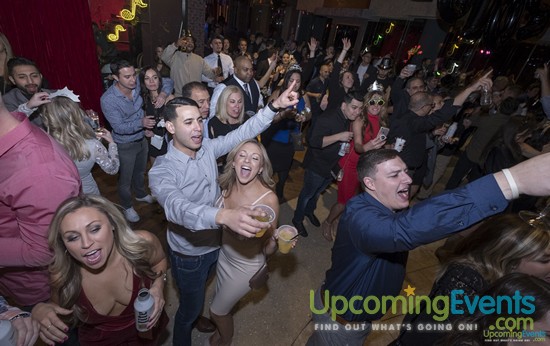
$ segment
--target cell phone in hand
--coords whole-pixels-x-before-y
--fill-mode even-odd
[[[379,131],[377,135],[377,137],[384,141],[385,140],[386,140],[389,133],[390,129],[385,127],[380,127]]]

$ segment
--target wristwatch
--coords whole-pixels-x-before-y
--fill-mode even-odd
[[[277,108],[273,105],[273,101],[272,101],[267,104],[268,108],[273,112],[276,113],[280,112],[283,108]]]

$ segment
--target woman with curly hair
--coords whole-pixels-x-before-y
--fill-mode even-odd
[[[255,140],[251,139],[242,142],[228,154],[227,163],[224,168],[224,172],[219,176],[219,181],[222,192],[218,205],[223,208],[236,208],[246,205],[251,206],[262,204],[269,206],[275,213],[275,219],[271,222],[271,226],[261,238],[245,238],[226,228],[223,229],[222,242],[217,265],[217,273],[216,292],[210,307],[211,318],[218,330],[210,337],[210,345],[230,345],[233,337],[233,318],[231,311],[235,304],[250,291],[249,281],[256,272],[264,265],[267,255],[274,253],[277,247],[273,231],[277,224],[277,217],[279,213],[279,205],[277,197],[272,191],[274,183],[271,178],[272,172],[271,164],[263,146]]]
[[[146,231],[133,231],[128,225],[121,211],[111,202],[101,196],[84,195],[66,200],[58,209],[49,228],[48,242],[54,253],[53,261],[49,266],[52,296],[51,302],[37,304],[33,310],[32,315],[40,324],[40,338],[48,344],[58,343],[66,340],[69,326],[77,326],[80,345],[156,345],[158,334],[166,325],[168,319],[164,311],[164,297],[163,293],[167,263],[162,247],[157,237]],[[134,302],[141,288],[148,288],[150,294],[154,299],[154,307],[146,328],[153,329],[151,338],[141,337],[136,328],[134,313]]]
[[[357,174],[357,163],[361,154],[368,151],[381,148],[386,142],[385,138],[378,137],[378,133],[381,127],[388,127],[387,116],[383,90],[374,90],[368,92],[364,98],[364,109],[362,115],[352,122],[353,140],[353,144],[352,149],[340,159],[339,164],[343,175],[338,184],[337,202],[331,208],[326,220],[322,223],[321,228],[323,236],[329,241],[333,240],[337,226],[339,217],[343,213],[346,202],[356,195],[360,186]]]
[[[550,283],[550,230],[544,222],[538,222],[531,225],[515,214],[501,214],[486,220],[479,228],[468,235],[457,245],[450,260],[443,265],[429,295],[430,297],[443,296],[450,296],[452,290],[462,290],[464,295],[471,297],[481,294],[491,284],[505,275],[512,273],[521,273],[535,276]],[[402,332],[393,345],[431,345],[445,336],[444,332],[418,331],[413,327],[419,323],[433,323],[433,319],[427,311],[427,305],[423,303],[420,314],[405,316],[404,323],[413,324],[412,330]],[[461,316],[450,315],[448,322],[452,322]]]
[[[86,121],[87,117],[86,113],[82,110],[79,104],[66,97],[60,96],[52,98],[51,102],[42,106],[41,116],[48,133],[62,145],[66,150],[75,163],[82,181],[82,193],[99,195],[100,191],[91,173],[92,169],[96,163],[108,174],[113,175],[117,173],[119,168],[118,148],[109,131],[103,128],[94,133],[93,129]],[[101,137],[108,142],[108,151],[100,141]]]

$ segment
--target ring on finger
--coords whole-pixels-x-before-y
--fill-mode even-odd
[[[49,331],[49,330],[52,326],[52,324],[48,324],[50,325],[45,329],[48,331]]]

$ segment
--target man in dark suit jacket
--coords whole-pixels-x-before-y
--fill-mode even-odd
[[[349,70],[353,72],[354,78],[356,80],[355,85],[360,86],[364,81],[366,79],[370,76],[375,76],[377,73],[377,69],[373,66],[372,61],[372,55],[371,51],[366,48],[361,52],[361,62],[353,66],[353,67]]]
[[[221,83],[215,88],[211,99],[209,119],[215,116],[217,101],[222,91],[229,85],[235,85],[239,87],[243,93],[245,106],[245,113],[252,117],[255,114],[259,108],[264,106],[263,100],[258,83],[253,78],[254,71],[253,70],[252,62],[247,56],[238,56],[234,61],[235,68],[234,75],[233,75]]]
[[[256,71],[254,77],[257,81],[260,81],[264,76],[269,69],[270,64],[277,59],[277,54],[278,52],[276,48],[270,48],[268,51],[268,56],[267,58],[263,60],[259,60],[258,63],[256,67]]]

